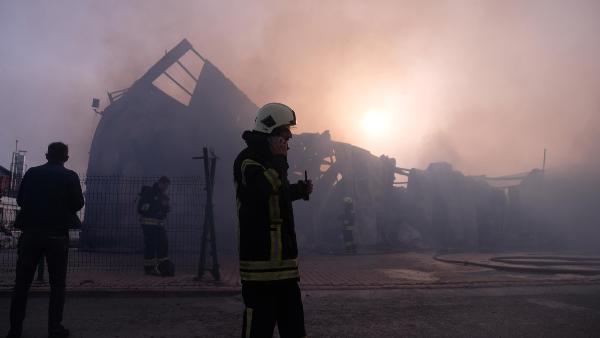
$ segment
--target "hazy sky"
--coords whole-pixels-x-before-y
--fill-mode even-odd
[[[457,1],[162,1],[150,0],[128,1],[0,1],[0,165],[8,166],[16,138],[27,152],[29,166],[42,163],[46,144],[59,139],[71,145],[71,167],[84,174],[92,134],[98,119],[89,106],[93,96],[106,100],[106,92],[127,87],[184,37],[240,87],[258,106],[272,100],[288,103],[298,113],[298,132],[330,130],[334,139],[353,143],[379,155],[383,153],[395,157],[401,167],[423,167],[432,161],[447,160],[466,173],[498,175],[524,171],[541,165],[543,149],[548,148],[548,166],[597,165],[600,141],[600,1]]]

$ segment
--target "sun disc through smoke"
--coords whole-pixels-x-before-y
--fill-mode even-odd
[[[370,136],[385,136],[390,128],[390,120],[388,115],[385,112],[373,110],[366,113],[362,118],[361,125],[366,134]]]

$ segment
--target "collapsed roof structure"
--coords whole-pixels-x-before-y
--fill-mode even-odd
[[[93,138],[87,176],[147,176],[166,175],[175,176],[198,175],[200,166],[191,160],[191,156],[200,154],[203,145],[211,145],[217,154],[225,155],[238,151],[242,144],[240,136],[243,129],[249,126],[257,109],[256,105],[209,61],[201,56],[187,40],[183,40],[166,54],[129,88],[117,92],[109,93],[110,105],[102,112],[102,116]],[[229,159],[223,155],[224,162]],[[220,179],[226,180],[223,174]]]
[[[303,179],[305,169],[316,186],[310,202],[295,204],[298,244],[327,251],[339,251],[342,246],[339,216],[343,197],[351,197],[355,203],[357,218],[356,239],[363,247],[379,244],[390,246],[467,247],[473,248],[496,241],[510,216],[510,201],[514,210],[518,199],[489,184],[485,178],[464,176],[445,163],[434,163],[425,170],[398,168],[393,158],[372,155],[369,151],[352,145],[332,140],[330,133],[303,133],[294,137],[291,144],[289,177],[291,182]],[[240,136],[244,130],[250,128],[258,107],[231,81],[209,61],[203,57],[185,39],[167,53],[129,88],[107,94],[111,104],[105,109],[92,141],[87,176],[150,177],[165,175],[172,177],[201,176],[201,165],[190,158],[199,155],[203,146],[212,147],[219,158],[214,196],[219,249],[235,248],[235,201],[231,167],[236,154],[245,146]],[[92,183],[86,186],[87,204],[82,236],[89,243],[95,242],[107,217],[101,208],[106,207],[95,200],[106,187]],[[108,222],[113,224],[136,223],[135,218],[123,221],[122,212],[117,211]],[[122,207],[131,209],[131,200]]]
[[[202,176],[202,164],[191,157],[200,155],[204,146],[210,146],[220,158],[216,178],[215,203],[221,212],[216,213],[224,217],[220,220],[228,225],[218,228],[218,238],[227,238],[232,235],[231,216],[233,184],[230,174],[234,156],[243,146],[241,132],[250,125],[257,107],[242,91],[208,60],[200,55],[186,39],[169,51],[141,77],[127,89],[108,93],[110,104],[101,113],[101,118],[92,140],[87,174],[88,178],[100,176],[127,177],[154,177],[165,175],[171,177]],[[101,226],[108,220],[98,221],[104,211],[95,209],[105,207],[95,199],[105,187],[95,183],[86,187],[87,205],[82,236],[93,242]],[[113,224],[121,224],[124,211],[115,213]],[[123,208],[131,208],[132,202]]]
[[[218,228],[217,237],[222,246],[233,247],[235,235],[234,192],[230,169],[237,154],[244,146],[240,133],[250,127],[258,107],[220,71],[209,61],[203,57],[185,39],[167,53],[129,88],[108,94],[110,105],[101,112],[102,117],[92,140],[87,177],[110,176],[114,177],[199,176],[201,167],[190,158],[198,154],[203,146],[211,146],[219,157],[218,172],[216,178],[215,201]],[[321,134],[301,134],[294,138],[290,155],[291,159],[290,180],[303,178],[300,174],[307,170],[314,180],[315,192],[310,205],[298,206],[298,233],[301,244],[318,239],[322,242],[334,238],[337,228],[325,229],[317,224],[335,224],[342,196],[353,196],[364,221],[361,227],[362,242],[376,242],[375,217],[376,206],[381,204],[380,192],[393,187],[395,165],[393,159],[376,157],[365,150],[348,144],[332,141],[328,131]],[[105,188],[90,180],[87,186],[87,204],[83,238],[93,241],[107,217],[101,209],[102,204],[95,201]],[[136,221],[122,216],[128,213],[116,211],[112,225]]]

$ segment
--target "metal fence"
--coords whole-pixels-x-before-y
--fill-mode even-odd
[[[137,205],[139,194],[143,186],[150,186],[158,179],[154,177],[88,177],[81,180],[86,202],[85,207],[79,213],[82,224],[80,229],[70,230],[69,271],[93,270],[112,271],[122,271],[142,268],[143,237],[141,227],[138,220]],[[206,201],[204,177],[171,177],[171,183],[167,193],[170,198],[170,211],[165,222],[169,243],[169,257],[176,265],[178,271],[195,271],[199,259],[202,228]],[[12,227],[18,208],[15,198],[10,195],[0,198],[0,272],[14,271],[16,264],[18,239],[20,231]]]

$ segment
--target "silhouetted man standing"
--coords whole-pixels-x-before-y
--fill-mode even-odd
[[[49,145],[46,156],[48,163],[29,169],[23,177],[18,195],[17,203],[21,208],[18,224],[22,231],[18,245],[18,256],[14,289],[11,302],[10,317],[10,330],[7,337],[20,337],[25,316],[28,293],[39,261],[44,255],[47,262],[51,292],[49,305],[48,324],[49,337],[68,337],[69,331],[62,326],[66,273],[68,257],[68,228],[78,224],[77,212],[84,206],[84,200],[78,175],[73,171],[65,168],[64,164],[69,158],[67,145],[58,141]]]

